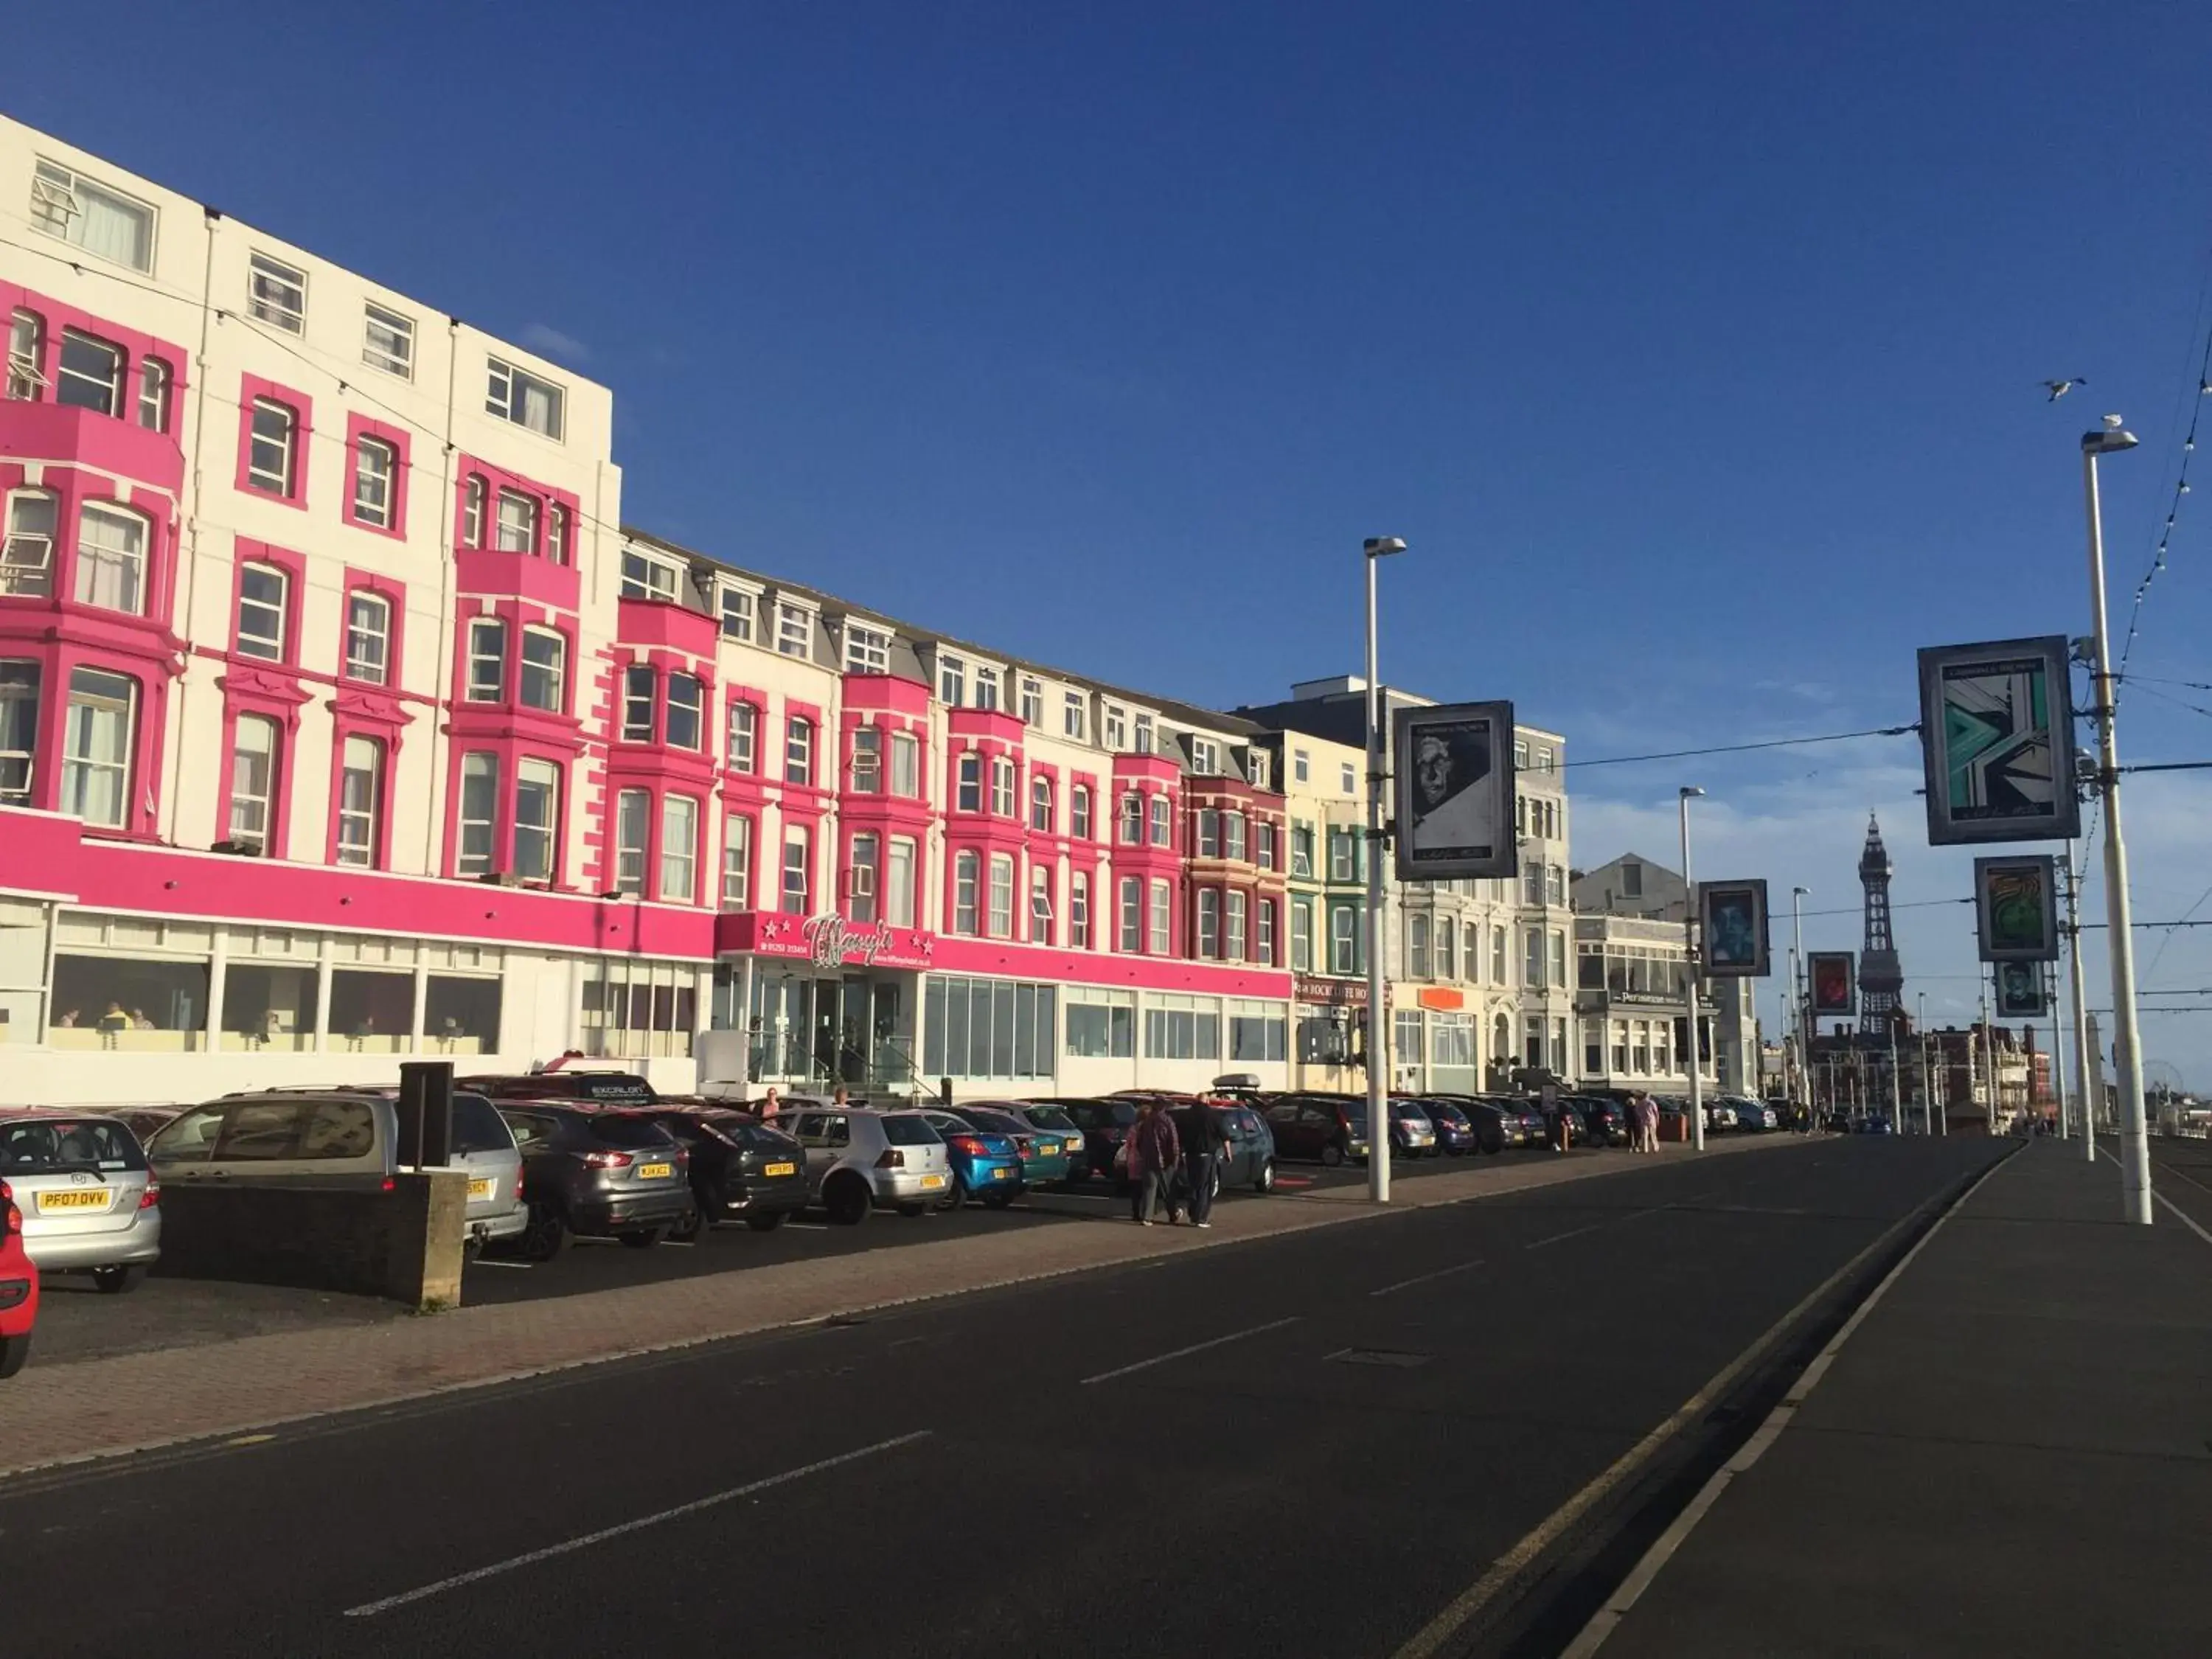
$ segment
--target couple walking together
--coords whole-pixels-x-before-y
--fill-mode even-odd
[[[1171,1224],[1180,1224],[1186,1206],[1196,1227],[1209,1228],[1217,1160],[1227,1146],[1227,1134],[1212,1108],[1194,1101],[1171,1109],[1158,1100],[1140,1103],[1138,1119],[1127,1133],[1127,1168],[1131,1184],[1132,1218],[1142,1225],[1152,1225],[1155,1208],[1164,1205]]]

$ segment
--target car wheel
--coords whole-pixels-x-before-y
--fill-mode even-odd
[[[866,1219],[872,1206],[872,1195],[865,1182],[858,1176],[848,1175],[833,1181],[825,1188],[823,1202],[828,1218],[834,1224],[841,1225],[858,1225]]]
[[[753,1231],[763,1233],[772,1232],[780,1227],[786,1219],[786,1212],[780,1212],[773,1213],[751,1216],[745,1218],[747,1226]]]
[[[1273,1158],[1267,1158],[1263,1162],[1258,1175],[1253,1184],[1255,1191],[1263,1194],[1270,1193],[1274,1189],[1276,1179],[1276,1167]]]
[[[143,1276],[143,1269],[137,1266],[118,1265],[94,1269],[92,1275],[96,1290],[102,1294],[120,1294],[134,1290]]]
[[[1218,1160],[1210,1172],[1210,1181],[1209,1202],[1218,1200],[1224,1181]]]
[[[1334,1168],[1340,1166],[1346,1160],[1343,1147],[1336,1142],[1332,1141],[1324,1146],[1321,1153],[1321,1161],[1325,1167]]]
[[[703,1235],[711,1231],[711,1224],[708,1219],[709,1198],[696,1196],[695,1206],[670,1230],[668,1236],[673,1241],[686,1243],[695,1243]],[[716,1210],[720,1208],[719,1193],[711,1198]]]
[[[671,1235],[671,1228],[665,1224],[625,1231],[621,1236],[621,1242],[625,1247],[642,1250],[655,1248]]]
[[[948,1211],[957,1212],[965,1207],[971,1195],[961,1175],[956,1170],[951,1176],[946,1195],[940,1202],[940,1207]]]
[[[0,1337],[0,1379],[10,1378],[20,1372],[27,1360],[31,1340],[30,1334],[27,1333],[15,1337]]]
[[[569,1246],[573,1236],[562,1211],[555,1205],[541,1202],[531,1204],[529,1225],[522,1236],[523,1255],[533,1262],[549,1262],[559,1257]]]

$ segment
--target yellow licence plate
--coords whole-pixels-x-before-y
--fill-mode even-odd
[[[641,1165],[637,1171],[637,1178],[641,1180],[666,1178],[673,1175],[672,1164],[662,1163]]]
[[[923,1176],[921,1184],[923,1190],[933,1190],[940,1188],[945,1184],[945,1176],[932,1174]]]
[[[1011,1179],[1014,1172],[1012,1169],[1005,1166],[998,1166],[991,1171],[993,1180],[1005,1180]]]
[[[495,1183],[493,1179],[488,1178],[471,1179],[468,1194],[470,1200],[487,1199],[493,1195]]]
[[[38,1209],[42,1212],[60,1211],[107,1208],[110,1200],[110,1191],[104,1188],[41,1192],[39,1195]]]
[[[763,1173],[765,1177],[789,1176],[796,1173],[796,1164],[788,1161],[765,1165]]]

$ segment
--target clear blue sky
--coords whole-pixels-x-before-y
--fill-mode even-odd
[[[501,333],[538,339],[616,390],[627,518],[681,540],[1027,654],[1199,701],[1233,706],[1355,664],[1359,538],[1400,533],[1415,551],[1387,572],[1388,677],[1439,696],[1509,695],[1587,757],[1908,720],[1916,645],[2087,627],[2075,437],[2106,409],[2124,410],[2146,446],[2108,469],[2113,581],[2122,615],[2164,513],[2194,377],[2212,213],[2205,127],[2212,9],[2184,4],[1495,5],[421,5],[307,9],[276,30],[264,6],[210,1],[103,12],[100,75],[11,74],[11,112]],[[1674,786],[1711,787],[1703,873],[1760,873],[1844,902],[1865,811],[1882,808],[1905,902],[1964,892],[1965,860],[1929,853],[1912,817],[1913,748],[1898,741],[1748,760],[1588,770],[1576,776],[1577,861],[1671,850]],[[2212,682],[2212,471],[2148,605],[2138,669]],[[2146,783],[2132,815],[2141,915],[2177,916],[2200,894],[2212,785]],[[1908,987],[1950,1012],[1972,994],[1963,910],[1904,913]],[[2212,757],[2212,720],[2142,693],[2129,702],[2131,758]],[[2212,1071],[2212,1014],[2152,1021],[2146,1050]],[[2211,929],[2171,947],[2148,984],[2212,984]],[[81,31],[83,5],[15,0],[19,37]],[[2091,384],[2053,409],[2035,383],[2077,374]]]

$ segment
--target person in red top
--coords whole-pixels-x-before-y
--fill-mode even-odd
[[[1154,1209],[1164,1202],[1169,1209],[1170,1224],[1179,1224],[1181,1218],[1170,1184],[1181,1158],[1181,1146],[1173,1123],[1158,1101],[1147,1100],[1139,1104],[1138,1120],[1129,1131],[1127,1166],[1131,1182],[1132,1218],[1142,1225],[1152,1225]]]

